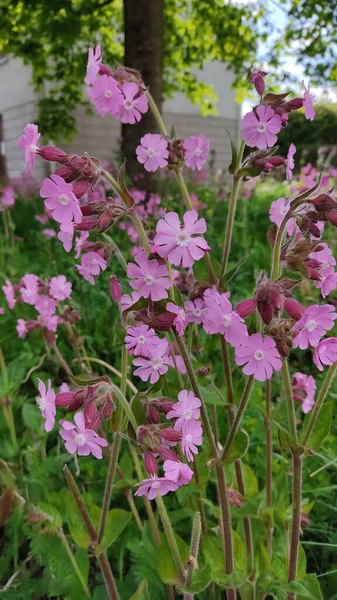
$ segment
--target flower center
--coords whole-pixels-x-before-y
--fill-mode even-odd
[[[200,317],[201,315],[201,310],[199,309],[195,309],[193,313],[194,316],[196,317]]]
[[[176,237],[176,242],[178,246],[187,246],[190,240],[190,234],[184,231],[182,231],[178,233]]]
[[[47,403],[45,398],[40,398],[39,402],[38,403],[41,410],[42,411],[46,409]]]
[[[232,322],[232,318],[230,314],[227,314],[222,316],[222,322],[225,327],[229,327],[230,326]]]
[[[86,438],[85,434],[79,433],[75,436],[74,440],[75,442],[78,446],[83,446],[86,442]]]
[[[194,153],[196,157],[199,157],[201,154],[201,150],[202,149],[198,148],[194,151],[196,152]]]
[[[35,144],[30,144],[29,148],[30,152],[35,153],[37,152],[38,148]]]
[[[59,200],[60,204],[65,206],[68,205],[69,199],[65,194],[62,194],[59,198]]]
[[[151,285],[153,282],[153,277],[149,275],[146,275],[144,279],[144,283],[147,285]]]
[[[187,441],[185,442],[191,443],[192,441],[192,434],[188,434],[185,439]]]
[[[133,107],[133,102],[130,100],[125,100],[123,104],[125,109],[127,110],[131,110]]]
[[[112,91],[110,90],[105,90],[104,95],[107,98],[111,98],[112,96]]]
[[[192,412],[191,410],[187,410],[183,412],[183,417],[184,415],[185,420],[190,420],[192,417]]]
[[[137,338],[137,342],[140,344],[144,344],[145,342],[145,337],[142,335]]]
[[[154,370],[158,370],[162,365],[162,359],[160,358],[156,358],[152,360],[152,365],[154,369]]]
[[[257,350],[254,355],[254,358],[258,361],[262,360],[264,358],[264,354],[261,350]]]
[[[317,325],[317,322],[313,319],[310,320],[309,319],[305,326],[308,331],[310,332],[316,329]]]
[[[258,127],[257,128],[258,132],[260,133],[264,133],[266,130],[266,124],[264,123],[259,123]]]
[[[149,148],[147,151],[149,159],[150,158],[151,158],[155,156],[155,150],[153,148]]]
[[[160,482],[156,481],[151,484],[152,489],[159,489],[160,487]]]

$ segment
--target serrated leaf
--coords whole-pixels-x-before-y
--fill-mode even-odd
[[[61,527],[62,527],[62,516],[58,510],[54,507],[48,504],[43,502],[39,502],[38,508],[46,515],[46,519],[51,527],[53,529],[57,529]]]

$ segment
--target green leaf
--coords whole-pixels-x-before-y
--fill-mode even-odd
[[[158,575],[163,582],[167,584],[177,584],[181,583],[171,551],[166,537],[163,537],[157,553],[156,567]],[[187,563],[189,556],[189,547],[183,539],[174,533],[176,541],[183,563]]]
[[[75,501],[71,493],[67,491],[65,500],[67,521],[70,532],[74,542],[81,548],[88,548],[91,542],[90,537],[85,527],[81,516],[78,509]]]
[[[228,168],[229,173],[232,174],[234,173],[237,161],[237,156],[238,156],[237,152],[237,148],[233,141],[231,136],[228,130],[226,128],[226,131],[228,135],[230,140],[231,150],[231,162]]]
[[[211,278],[209,270],[207,264],[205,260],[199,260],[194,263],[193,267],[193,271],[194,275],[198,282],[206,282],[211,283]],[[210,256],[210,258],[213,268],[215,275],[218,276],[221,268],[219,262],[215,258]]]
[[[135,593],[131,596],[129,600],[151,600],[150,598],[147,580],[143,580],[140,584]]]
[[[202,569],[195,571],[193,576],[192,583],[188,586],[177,586],[177,591],[184,592],[192,594],[196,594],[199,593],[208,587],[212,579],[212,573],[211,569],[209,565],[205,565]]]
[[[225,406],[226,402],[221,400],[214,390],[211,386],[207,387],[200,386],[201,394],[203,400],[206,404],[220,406]]]
[[[102,382],[110,383],[111,382],[110,378],[106,375],[99,377],[93,377],[91,373],[90,375],[85,373],[74,376],[74,375],[70,376],[71,380],[77,385],[83,387],[89,386],[91,385],[95,385]]]
[[[237,173],[237,175],[240,177],[257,177],[261,172],[261,168],[255,167],[242,167]]]
[[[22,417],[24,422],[27,427],[35,432],[40,432],[42,422],[41,413],[37,405],[26,402],[22,408]]]
[[[332,401],[327,401],[322,407],[317,420],[307,442],[307,447],[313,450],[318,450],[321,446],[326,438],[329,434],[331,426],[332,419],[333,405]],[[304,421],[304,431],[307,426],[310,419],[310,414],[308,414]]]
[[[249,255],[247,252],[234,266],[225,273],[222,279],[222,284],[226,284],[230,282],[237,273],[242,265],[245,263]]]
[[[57,509],[52,506],[48,504],[43,502],[39,502],[38,508],[44,513],[46,514],[46,519],[48,522],[50,527],[55,530],[61,527],[62,527],[62,517],[60,513]]]
[[[242,429],[237,432],[229,449],[225,456],[221,457],[221,464],[229,464],[234,462],[243,457],[246,453],[248,449],[249,445],[249,437],[247,433]]]
[[[233,545],[233,550],[235,566],[234,572],[230,575],[226,574],[225,567],[224,557],[220,538],[210,531],[204,536],[203,549],[205,560],[211,568],[214,581],[220,585],[238,587],[247,579],[246,566],[246,557],[244,544],[239,535],[234,531],[232,531]]]
[[[95,553],[97,556],[106,549],[114,542],[124,529],[129,521],[131,517],[131,512],[126,511],[122,509],[117,508],[115,509],[111,509],[108,513],[104,534],[102,541],[95,549]],[[100,513],[102,511],[99,509]]]
[[[125,340],[126,332],[120,321],[118,321],[115,325],[113,331],[113,345],[116,346],[120,346],[124,344]]]

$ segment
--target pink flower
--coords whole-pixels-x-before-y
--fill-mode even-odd
[[[56,233],[53,229],[47,228],[46,228],[42,230],[42,234],[48,239],[52,239],[52,238],[56,237]]]
[[[71,298],[72,286],[71,282],[68,282],[64,275],[59,275],[59,276],[51,278],[49,285],[49,292],[50,296],[56,300],[63,300]]]
[[[21,318],[17,320],[16,330],[19,338],[24,339],[27,333],[28,333],[27,322]]]
[[[106,75],[102,75],[102,76],[94,80],[92,86],[88,91],[89,96],[96,109],[102,117],[108,113],[117,116],[123,105],[123,95],[118,87],[118,83],[112,76]]]
[[[97,45],[95,51],[90,46],[88,53],[87,71],[85,79],[85,83],[89,85],[94,83],[95,79],[99,72],[101,63],[102,62],[101,47],[100,45]]]
[[[96,432],[86,428],[84,414],[81,412],[77,412],[74,416],[75,425],[67,420],[61,420],[60,423],[63,427],[60,431],[61,437],[66,441],[65,446],[67,450],[70,454],[74,454],[77,450],[78,456],[87,456],[91,453],[95,458],[100,459],[102,458],[102,451],[101,447],[106,447],[108,444],[104,438],[98,436]]]
[[[162,257],[168,259],[170,263],[177,266],[181,264],[184,267],[191,267],[195,261],[200,260],[210,248],[203,237],[192,237],[196,234],[202,234],[206,232],[206,223],[204,219],[198,219],[198,212],[191,210],[185,213],[183,218],[184,226],[181,226],[178,214],[174,212],[166,213],[164,217],[158,221],[156,229],[156,235],[153,242],[158,246],[158,254]]]
[[[243,372],[247,375],[254,375],[254,378],[259,381],[264,381],[271,378],[273,374],[273,370],[278,371],[282,368],[282,364],[275,342],[271,337],[267,336],[264,339],[260,333],[256,333],[246,337],[241,341],[241,345],[235,347],[235,360],[238,365],[244,365]]]
[[[54,315],[55,313],[56,308],[56,304],[57,304],[55,300],[46,295],[40,295],[37,299],[35,304],[35,308],[39,314],[45,317],[50,317]]]
[[[122,312],[123,312],[130,308],[135,304],[137,303],[141,296],[138,292],[132,292],[131,296],[127,294],[123,294],[121,298],[120,304]]]
[[[166,305],[166,309],[167,311],[177,315],[173,322],[173,324],[179,336],[182,336],[188,324],[188,322],[184,308],[176,305],[172,302],[168,302]]]
[[[183,454],[187,458],[188,462],[193,460],[193,455],[198,453],[197,445],[199,447],[202,443],[202,435],[203,433],[200,421],[190,420],[184,422],[181,429],[182,435],[182,439],[181,441]]]
[[[278,226],[276,227],[280,227],[284,217],[289,210],[290,206],[288,201],[284,198],[280,198],[277,200],[272,202],[269,212],[270,220]],[[286,230],[288,235],[292,235],[294,228],[296,225],[296,221],[293,217],[287,221]]]
[[[154,301],[159,301],[168,297],[167,291],[165,291],[173,286],[168,277],[167,267],[164,265],[160,265],[156,259],[152,260],[148,259],[145,253],[140,253],[135,258],[136,265],[133,263],[128,263],[127,272],[127,276],[134,279],[130,282],[131,287],[138,291],[140,295],[145,298],[150,298]]]
[[[197,136],[191,136],[185,139],[183,143],[183,147],[185,151],[184,158],[186,166],[191,168],[193,170],[201,170],[207,159],[209,153],[210,147],[210,141],[204,134],[200,134]]]
[[[143,381],[147,381],[149,378],[151,384],[155,383],[159,380],[160,376],[167,372],[168,368],[168,359],[170,347],[166,339],[159,339],[157,344],[153,348],[148,357],[140,357],[133,360],[133,365],[139,367],[134,371],[134,375],[138,376]]]
[[[69,224],[73,222],[78,223],[82,222],[82,212],[81,212],[78,200],[74,194],[72,184],[65,182],[63,178],[58,175],[54,174],[49,178],[44,179],[40,191],[41,197],[45,198],[44,203],[46,209],[51,210],[52,216],[57,222]]]
[[[3,190],[2,196],[1,194],[0,199],[0,212],[2,212],[7,208],[11,207],[15,204],[15,200],[14,189],[10,187],[8,187]]]
[[[2,288],[3,291],[8,305],[10,309],[14,309],[16,302],[14,292],[14,288],[10,280],[6,279],[5,284]]]
[[[291,331],[297,332],[293,340],[293,348],[307,349],[310,345],[316,347],[318,343],[328,330],[333,329],[334,321],[337,317],[333,306],[328,304],[324,305],[319,305],[315,304],[305,309],[303,317],[293,326]]]
[[[293,375],[292,386],[294,392],[294,400],[302,402],[302,409],[305,414],[309,412],[314,405],[314,397],[316,389],[315,379],[311,376],[308,376],[300,372],[298,372]]]
[[[199,419],[200,415],[200,409],[201,403],[200,399],[195,396],[193,392],[189,392],[186,390],[181,390],[178,395],[178,402],[173,405],[172,409],[167,413],[166,417],[168,420],[173,419],[177,419],[174,425],[174,429],[178,431],[182,431],[182,427],[184,423],[191,420],[195,420]]]
[[[166,495],[169,491],[176,491],[180,485],[175,481],[171,480],[165,477],[157,477],[155,476],[150,478],[142,480],[141,482],[135,485],[139,486],[135,494],[137,496],[147,496],[148,499],[151,500],[155,499],[158,494],[162,496]]]
[[[100,271],[106,270],[107,264],[105,259],[97,252],[92,251],[83,255],[81,259],[81,265],[75,265],[82,277],[94,286],[95,283],[93,275],[99,275]]]
[[[36,397],[36,401],[42,413],[42,415],[45,420],[44,427],[45,431],[49,432],[53,429],[55,422],[56,408],[55,403],[55,399],[56,395],[54,391],[51,387],[51,382],[52,381],[48,380],[47,389],[44,382],[38,379],[38,387],[40,396]]]
[[[155,171],[159,168],[167,166],[169,154],[167,140],[161,134],[145,134],[140,140],[140,145],[136,147],[137,161],[144,165],[145,169],[150,172]]]
[[[131,327],[127,328],[127,334],[125,338],[126,347],[130,355],[139,356],[149,356],[154,347],[158,342],[159,339],[156,335],[154,329],[150,328],[144,324],[140,324],[139,326]]]
[[[62,228],[58,234],[58,238],[62,243],[65,251],[69,253],[72,248],[73,230],[73,228],[72,224],[70,224],[71,226],[69,231],[63,231]]]
[[[19,289],[23,302],[34,306],[36,304],[38,297],[38,286],[39,278],[34,274],[27,274],[22,278],[21,283],[24,285]]]
[[[25,150],[25,158],[27,170],[28,173],[32,173],[35,163],[35,158],[38,148],[38,142],[40,135],[37,125],[33,124],[27,124],[24,128],[24,133],[18,140],[17,145]]]
[[[184,463],[171,460],[166,460],[163,465],[164,470],[165,474],[165,478],[175,482],[179,485],[183,485],[188,484],[191,480],[193,476],[193,471],[188,465]]]
[[[40,327],[45,328],[49,331],[54,332],[56,332],[59,321],[58,317],[55,315],[42,315],[40,314],[38,318],[38,322],[40,326]]]
[[[205,307],[202,317],[204,330],[209,334],[215,334],[219,333],[224,336],[227,342],[234,346],[240,343],[241,339],[247,337],[247,328],[242,318],[233,310],[231,302],[228,299],[225,294],[221,294],[220,296],[204,295]]]
[[[174,354],[174,360],[172,350],[167,360],[167,364],[171,367],[177,369],[177,371],[183,375],[187,373],[187,371],[185,363],[181,355],[179,354]]]
[[[315,282],[315,287],[320,289],[322,297],[324,298],[334,290],[337,288],[337,274],[334,270],[334,266],[329,266],[331,267],[326,267],[322,269],[319,269],[319,273],[321,280]]]
[[[319,250],[314,250],[309,254],[309,258],[318,261],[320,270],[331,266],[336,266],[336,261],[333,255],[332,251],[324,241],[318,245]]]
[[[324,368],[323,365],[329,366],[337,361],[337,340],[336,336],[331,338],[326,338],[319,342],[315,349],[313,356],[313,361],[318,369],[322,372]]]
[[[202,323],[202,319],[203,311],[205,307],[205,302],[200,298],[198,298],[193,301],[190,300],[185,302],[184,306],[187,318],[189,323],[193,323],[200,324]]]
[[[242,121],[242,137],[243,139],[249,147],[256,147],[260,149],[264,149],[268,147],[272,147],[277,142],[277,138],[276,134],[281,130],[282,125],[282,121],[280,116],[274,112],[272,108],[268,106],[259,105],[255,110],[250,112],[245,115]]]
[[[286,168],[286,176],[287,180],[292,180],[293,176],[292,172],[294,168],[295,164],[293,158],[296,152],[296,146],[292,143],[291,143],[288,150]]]
[[[116,117],[123,123],[135,124],[136,122],[141,120],[142,115],[148,111],[148,101],[146,96],[143,92],[139,92],[139,88],[137,84],[132,82],[127,82],[121,85],[121,89],[124,97],[122,106]]]
[[[310,120],[314,120],[315,116],[315,111],[313,106],[313,102],[312,100],[313,96],[310,92],[310,88],[305,85],[304,81],[302,81],[302,84],[304,88],[303,104],[305,116],[306,119]]]
[[[75,243],[75,259],[77,260],[80,256],[84,243],[87,239],[89,236],[89,232],[87,231],[81,231],[78,237],[76,238]]]

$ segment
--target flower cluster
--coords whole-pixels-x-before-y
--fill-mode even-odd
[[[140,144],[136,147],[137,160],[143,165],[146,171],[153,172],[160,168],[168,166],[181,166],[184,164],[191,169],[200,171],[207,160],[210,148],[210,141],[203,133],[196,136],[191,136],[183,140],[170,139],[168,136],[157,134],[146,134],[140,140]]]

